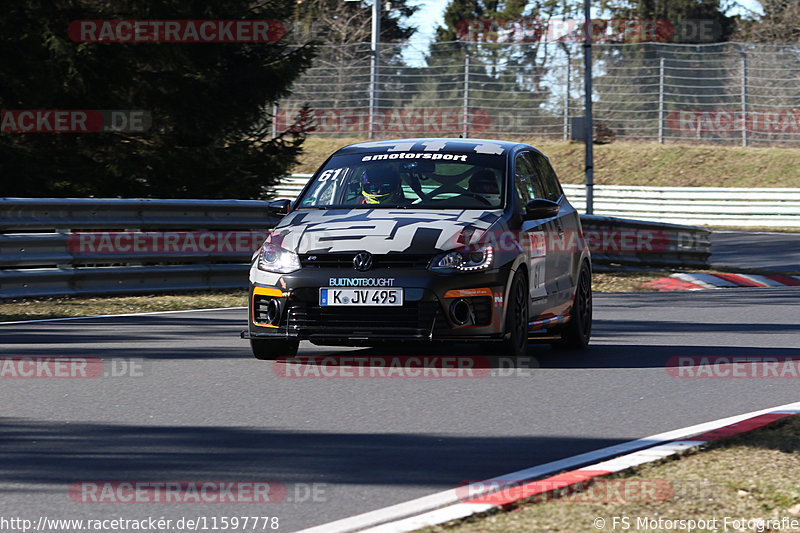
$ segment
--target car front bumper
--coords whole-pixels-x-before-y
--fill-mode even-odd
[[[382,342],[421,341],[488,340],[501,338],[504,331],[504,297],[511,264],[482,272],[469,273],[439,274],[426,270],[375,269],[367,274],[360,274],[351,269],[302,269],[287,275],[267,275],[253,267],[250,278],[249,299],[249,333],[251,338],[285,338],[307,340],[319,344],[369,345]],[[341,280],[352,278],[376,278],[392,284],[385,288],[403,288],[403,306],[320,306],[319,289]],[[452,305],[457,301],[466,303],[469,310],[469,321],[460,324],[453,319]]]

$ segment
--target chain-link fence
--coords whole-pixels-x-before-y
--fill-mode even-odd
[[[291,128],[304,103],[313,109],[301,125],[313,134],[335,136],[483,136],[487,137],[528,136],[570,139],[573,119],[583,114],[583,51],[581,43],[545,42],[512,44],[451,42],[431,44],[424,66],[409,66],[403,59],[401,45],[381,46],[377,83],[371,83],[372,55],[369,43],[332,47],[321,46],[315,64],[293,85],[293,94],[276,105],[275,131]],[[661,43],[619,44],[600,43],[593,45],[595,141],[607,143],[615,139],[737,144],[745,145],[800,144],[800,46],[728,42],[715,44],[687,45]],[[370,112],[370,94],[376,101],[375,113]]]

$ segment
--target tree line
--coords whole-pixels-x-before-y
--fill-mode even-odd
[[[212,3],[195,0],[21,0],[7,6],[0,23],[0,111],[0,178],[5,196],[215,198],[260,198],[278,177],[290,172],[302,149],[305,128],[292,126],[273,129],[273,107],[277,101],[290,101],[297,81],[313,65],[330,65],[339,75],[328,96],[360,109],[367,103],[354,96],[369,80],[353,78],[344,67],[370,58],[362,43],[370,41],[371,2],[339,0],[220,0]],[[500,88],[511,106],[518,94],[531,107],[546,106],[551,62],[560,44],[534,39],[525,47],[500,47],[489,41],[464,45],[464,21],[527,19],[541,21],[581,18],[583,3],[569,0],[450,0],[423,66],[406,64],[401,46],[418,31],[408,21],[417,9],[407,0],[395,0],[382,12],[381,41],[387,45],[382,67],[398,75],[379,87],[383,99],[400,102],[410,89],[416,96],[407,106],[459,105],[462,90],[450,81],[462,78],[467,53],[473,70],[472,98],[477,102]],[[727,14],[719,0],[606,0],[595,7],[607,19],[669,20],[674,26],[688,20],[712,20],[720,41],[793,42],[800,40],[800,8],[795,0],[760,0],[762,13]],[[70,24],[84,20],[275,20],[286,26],[285,36],[273,42],[170,43],[82,42],[69,33]],[[614,76],[645,80],[652,50],[620,47],[599,58],[611,92]],[[70,120],[100,120],[101,126],[91,133],[66,130],[59,133],[37,131],[58,115],[37,116],[33,130],[19,128],[24,111],[86,110],[85,114]],[[130,122],[136,111],[146,112],[145,128],[114,127],[113,116]],[[626,111],[637,112],[637,98],[633,94],[626,99]],[[296,101],[297,106],[320,103]]]

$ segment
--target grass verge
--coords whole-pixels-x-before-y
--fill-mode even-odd
[[[592,277],[592,288],[594,292],[653,292],[656,290],[642,287],[644,283],[669,276],[672,272],[660,271],[622,271],[609,273],[599,272],[593,272]]]
[[[32,298],[6,301],[0,304],[0,322],[12,321],[87,316],[194,309],[204,309],[226,307],[238,307],[247,305],[247,291],[243,289],[234,291],[219,291],[148,295],[47,298]]]
[[[594,147],[594,183],[598,185],[757,187],[798,187],[797,162],[800,157],[800,148],[765,148],[725,146],[616,142]],[[578,142],[545,140],[528,137],[510,139],[532,144],[548,155],[562,183],[584,183],[584,145]],[[348,144],[369,140],[362,138],[334,138],[316,137],[312,135],[305,140],[299,165],[292,170],[297,173],[312,173],[337,149]]]
[[[131,313],[247,306],[247,297],[245,289],[238,291],[219,291],[172,294],[157,294],[133,296],[105,296],[50,298],[37,298],[10,300],[0,303],[0,322],[26,320],[72,317]],[[597,273],[593,275],[594,290],[598,292],[623,291],[637,291],[643,282],[669,275],[663,272],[625,272],[621,273]]]
[[[174,294],[157,294],[130,296],[105,296],[21,299],[0,301],[0,322],[26,320],[131,313],[247,306],[247,290],[194,292]],[[673,271],[661,270],[653,270],[643,271],[632,270],[613,272],[593,272],[592,283],[594,292],[653,292],[656,290],[642,286],[647,282],[669,276]],[[729,269],[728,272],[747,273],[771,273],[758,270],[746,269]],[[706,273],[722,273],[717,270],[701,270]]]
[[[800,415],[784,419],[764,428],[712,444],[700,451],[691,451],[676,457],[641,466],[628,473],[601,478],[580,491],[558,499],[549,496],[540,496],[512,507],[509,512],[495,512],[420,530],[425,533],[502,533],[616,531],[657,532],[689,530],[676,527],[651,527],[659,519],[709,521],[716,519],[716,528],[698,527],[690,531],[797,531],[800,526],[792,528],[762,527],[770,524],[758,520],[795,520],[800,525],[800,450]],[[624,517],[630,521],[627,529],[620,520]],[[732,520],[740,520],[738,527]]]

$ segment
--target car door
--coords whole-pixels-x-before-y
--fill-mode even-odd
[[[569,202],[564,194],[554,170],[545,156],[538,153],[531,153],[532,159],[542,184],[544,198],[557,202],[560,206],[558,215],[555,220],[557,236],[554,242],[554,248],[557,291],[559,295],[557,304],[562,304],[570,300],[574,290],[575,276],[582,248],[579,214]]]
[[[555,304],[555,298],[558,288],[555,276],[557,271],[555,262],[556,258],[551,252],[549,239],[555,227],[553,219],[523,220],[520,230],[519,241],[529,255],[529,286],[530,298],[535,304],[530,317],[534,318]],[[515,157],[515,188],[519,203],[520,214],[524,217],[526,204],[530,201],[543,193],[531,156],[531,152],[522,152]]]

